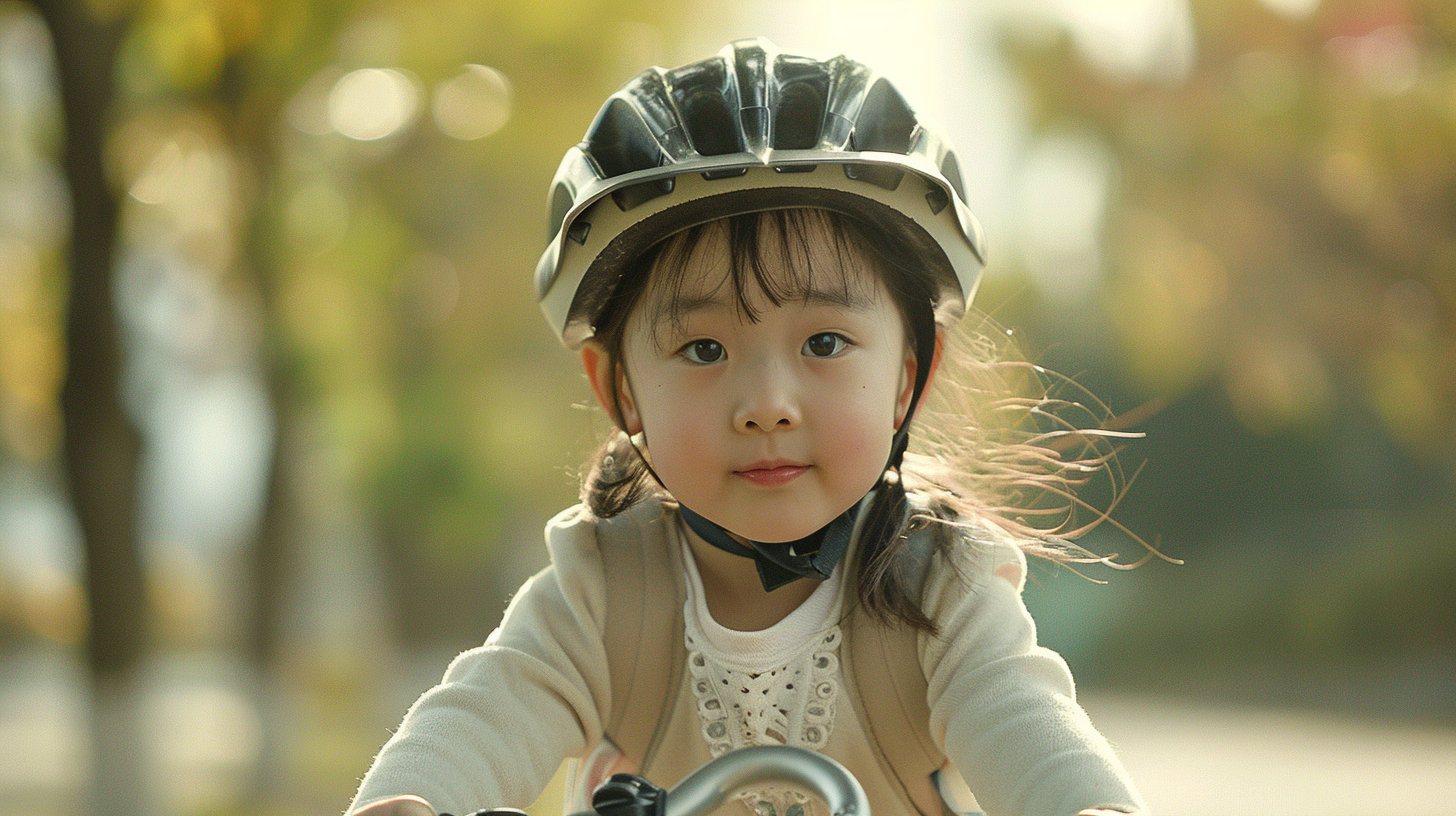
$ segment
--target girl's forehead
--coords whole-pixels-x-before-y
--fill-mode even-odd
[[[879,300],[882,288],[873,258],[840,224],[811,209],[784,218],[762,213],[755,228],[744,235],[722,220],[670,238],[652,268],[647,295],[658,311],[679,314],[711,301],[735,302],[751,319],[755,310],[791,302],[823,301],[850,307],[867,307]]]

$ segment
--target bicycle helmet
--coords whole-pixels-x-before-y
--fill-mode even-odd
[[[592,335],[594,324],[624,265],[663,238],[688,227],[736,214],[788,207],[818,207],[841,212],[899,237],[931,264],[942,285],[942,305],[962,311],[973,297],[984,261],[982,229],[965,204],[958,159],[947,141],[920,121],[893,84],[864,65],[841,55],[825,61],[781,51],[764,38],[734,41],[714,57],[674,69],[648,68],[607,99],[581,143],[567,150],[551,184],[548,221],[552,237],[536,268],[535,283],[539,304],[557,336],[573,350]]]
[[[817,531],[799,541],[741,543],[719,525],[680,505],[682,520],[713,546],[756,560],[765,591],[803,577],[825,579],[857,539],[884,539],[905,515],[905,493],[898,476],[912,418],[927,379],[935,347],[937,310],[960,316],[974,295],[985,258],[980,227],[966,206],[957,157],[947,141],[921,122],[893,84],[862,64],[840,55],[826,61],[782,51],[763,38],[733,42],[712,58],[670,70],[650,67],[608,98],[580,143],[567,151],[552,182],[548,216],[552,237],[536,268],[535,283],[540,306],[558,337],[573,350],[590,338],[627,265],[659,241],[683,229],[725,217],[781,208],[814,207],[839,212],[904,245],[926,264],[940,289],[931,302],[913,302],[907,316],[918,362],[912,396],[881,478],[861,501]]]

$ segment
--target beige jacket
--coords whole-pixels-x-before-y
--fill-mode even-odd
[[[404,792],[425,797],[439,813],[469,814],[482,807],[524,807],[537,797],[564,757],[585,757],[603,738],[603,719],[612,708],[603,631],[607,592],[595,535],[596,518],[580,505],[560,513],[545,529],[552,565],[523,585],[485,645],[458,655],[440,682],[413,705],[364,778],[351,809]],[[931,732],[988,815],[1069,816],[1094,805],[1146,812],[1113,751],[1075,702],[1071,676],[1059,655],[1036,645],[1034,625],[1020,598],[1026,561],[1014,543],[998,536],[966,537],[950,556],[934,556],[922,604],[943,634],[919,638],[920,664],[927,680]],[[915,816],[915,806],[886,776],[851,705],[841,705],[825,753],[847,766],[864,784],[875,816]],[[665,729],[664,744],[644,774],[666,788],[709,759],[686,671]]]

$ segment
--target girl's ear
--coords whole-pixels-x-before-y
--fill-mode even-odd
[[[901,391],[897,400],[894,427],[897,432],[900,428],[909,409],[910,402],[914,394],[914,385],[917,367],[917,358],[911,343],[912,347],[907,350],[905,364],[901,382]],[[945,341],[943,330],[937,326],[934,349],[926,382],[921,397],[922,404],[932,385],[941,360]]]
[[[604,346],[597,340],[587,340],[580,351],[583,364],[595,397],[599,405],[619,427],[631,436],[641,432],[641,424],[624,370],[620,365],[616,365]]]

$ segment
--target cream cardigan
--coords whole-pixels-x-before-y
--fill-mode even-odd
[[[595,517],[578,505],[559,514],[545,528],[552,565],[527,582],[511,602],[500,627],[479,647],[462,653],[449,666],[441,683],[415,702],[364,778],[351,809],[405,792],[426,798],[439,813],[468,814],[485,807],[523,807],[535,800],[564,757],[585,757],[603,740],[603,721],[611,703],[603,629],[607,594],[595,534]],[[919,638],[920,663],[928,683],[931,731],[986,813],[996,816],[1072,816],[1083,808],[1099,806],[1146,814],[1146,809],[1113,752],[1076,703],[1070,673],[1059,655],[1036,645],[1035,627],[1020,598],[1026,560],[1012,541],[989,534],[961,537],[964,544],[932,561],[922,605],[943,633]],[[885,774],[851,705],[840,705],[831,737],[823,751],[853,771],[868,792],[874,816],[915,816],[914,806]],[[665,745],[645,773],[655,782],[668,787],[710,758],[686,671],[666,724]]]

